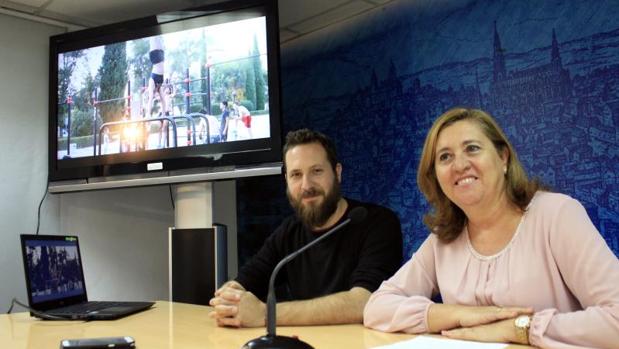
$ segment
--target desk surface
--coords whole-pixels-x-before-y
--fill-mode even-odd
[[[265,334],[265,328],[244,329],[218,328],[208,315],[210,307],[159,301],[154,308],[119,320],[83,322],[77,321],[43,321],[30,317],[28,313],[18,313],[7,315],[0,315],[0,347],[16,349],[28,348],[33,349],[59,348],[60,339],[120,336],[132,336],[136,341],[137,347],[143,349],[240,348],[246,341]],[[367,329],[360,325],[339,325],[335,326],[280,327],[276,331],[280,335],[296,335],[316,348],[369,348],[413,338],[415,336],[403,334],[389,334]],[[510,349],[530,347],[512,345]]]

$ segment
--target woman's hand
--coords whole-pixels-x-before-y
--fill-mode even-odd
[[[511,318],[492,323],[470,327],[465,327],[449,330],[442,331],[440,334],[448,338],[486,342],[518,343],[518,339],[514,322],[515,318]],[[527,343],[519,343],[521,344],[529,344]]]
[[[428,332],[435,333],[447,330],[462,328],[468,328],[482,325],[489,324],[508,319],[512,319],[520,315],[528,315],[533,313],[533,308],[515,307],[481,306],[468,306],[440,304],[432,304],[428,311]]]
[[[483,306],[476,306],[474,307],[469,307],[461,308],[459,313],[459,327],[470,327],[488,324],[507,319],[512,319],[521,315],[529,315],[533,313],[533,308],[511,307]]]

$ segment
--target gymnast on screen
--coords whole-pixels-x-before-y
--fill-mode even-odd
[[[166,104],[168,101],[162,88],[164,84],[164,76],[165,68],[164,66],[165,56],[163,40],[162,36],[154,36],[149,38],[150,51],[149,52],[149,59],[152,65],[151,73],[148,84],[148,101],[147,108],[145,111],[145,117],[148,118],[152,116],[153,106],[155,99],[155,94],[158,94],[158,100],[161,105],[160,109],[162,114],[169,110]],[[163,132],[167,135],[168,121],[163,121],[159,133],[159,138],[158,147],[162,147]],[[155,117],[159,117],[161,115],[155,115]]]
[[[417,174],[418,185],[433,208],[423,220],[431,233],[408,262],[372,295],[364,310],[364,325],[387,332],[438,333],[451,338],[492,342],[511,342],[547,348],[575,348],[580,347],[617,348],[619,333],[619,262],[589,218],[583,206],[576,200],[564,194],[548,192],[538,181],[529,180],[512,146],[494,119],[484,111],[458,108],[447,111],[435,121],[426,138]],[[442,299],[442,304],[431,301],[438,294]]]

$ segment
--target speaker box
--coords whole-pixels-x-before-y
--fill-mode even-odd
[[[212,228],[180,229],[170,228],[169,233],[169,289],[171,301],[203,305],[207,305],[217,288],[227,281],[227,233],[225,225],[217,225]]]

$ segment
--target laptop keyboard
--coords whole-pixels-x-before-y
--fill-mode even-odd
[[[131,306],[135,303],[129,302],[125,302],[95,301],[91,301],[86,303],[82,303],[65,307],[56,309],[54,309],[52,313],[61,315],[64,314],[86,314],[91,312],[113,307],[124,307]]]

